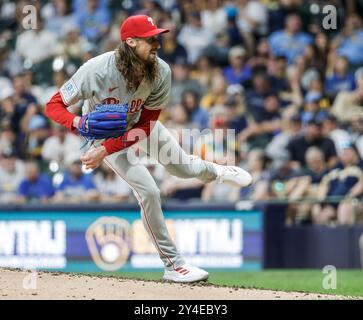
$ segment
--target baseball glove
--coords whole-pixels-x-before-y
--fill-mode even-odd
[[[82,116],[79,122],[78,129],[79,133],[83,136],[88,140],[100,139],[115,138],[123,135],[126,131],[127,124],[127,120],[128,104],[110,104],[108,105],[100,104],[95,106],[95,110]]]

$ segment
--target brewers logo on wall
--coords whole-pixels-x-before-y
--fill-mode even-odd
[[[98,267],[106,271],[114,271],[120,269],[126,262],[129,256],[131,249],[131,229],[130,225],[126,220],[115,217],[101,217],[92,224],[86,231],[86,239],[92,258]]]

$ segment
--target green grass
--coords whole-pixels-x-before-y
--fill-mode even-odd
[[[295,269],[293,270],[268,270],[257,272],[223,271],[214,271],[210,272],[209,283],[217,285],[242,287],[245,288],[255,288],[288,291],[313,292],[316,293],[355,296],[363,297],[363,271],[359,270],[337,270],[337,289],[324,289],[322,284],[325,274],[320,270],[310,269],[301,270]],[[114,276],[151,280],[160,280],[162,276],[162,272],[150,271],[152,272],[127,272],[113,273]]]

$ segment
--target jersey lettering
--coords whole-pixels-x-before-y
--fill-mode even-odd
[[[104,104],[118,104],[120,101],[117,99],[113,97],[109,97],[105,98],[102,102]]]
[[[139,112],[143,105],[143,101],[142,99],[138,99],[136,100],[132,100],[131,105],[129,109],[129,113],[134,113]]]

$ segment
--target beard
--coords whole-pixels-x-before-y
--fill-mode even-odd
[[[120,45],[115,51],[116,66],[123,76],[126,81],[126,87],[129,92],[136,91],[143,77],[149,82],[152,83],[158,78],[159,74],[159,69],[156,51],[154,57],[149,55],[147,59],[143,59],[136,54],[135,50],[122,41]]]

